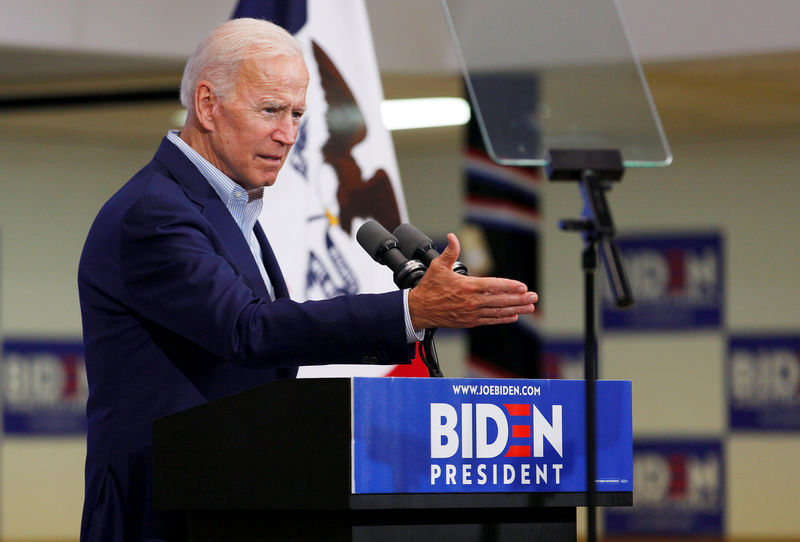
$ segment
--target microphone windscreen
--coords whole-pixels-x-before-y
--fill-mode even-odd
[[[394,236],[398,239],[399,247],[405,256],[410,259],[420,257],[416,253],[421,247],[424,252],[433,247],[433,241],[417,228],[407,223],[403,223],[394,230]]]
[[[356,236],[357,241],[370,256],[380,263],[383,253],[388,249],[387,242],[396,244],[396,238],[380,224],[373,220],[368,220],[358,230]]]

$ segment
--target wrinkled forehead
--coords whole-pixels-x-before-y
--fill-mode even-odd
[[[309,74],[304,60],[301,56],[289,55],[257,55],[246,59],[241,63],[237,76],[237,82],[242,83],[282,87],[291,92],[305,91],[309,81]]]

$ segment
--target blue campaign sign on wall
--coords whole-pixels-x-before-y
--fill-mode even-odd
[[[26,340],[6,340],[4,344],[0,375],[2,384],[3,418],[5,434],[28,435],[64,435],[83,434],[86,430],[85,408],[88,392],[82,342]]]
[[[585,374],[584,343],[583,339],[577,338],[561,338],[559,339],[546,339],[542,345],[541,360],[541,377],[549,379],[583,379]]]
[[[353,382],[353,493],[584,492],[585,490],[584,381],[550,380],[355,378]],[[631,384],[625,381],[600,381],[598,385],[598,487],[599,491],[632,492]]]
[[[623,310],[616,308],[605,279],[601,277],[602,297],[602,321],[604,329],[615,330],[682,330],[696,328],[714,328],[722,325],[724,286],[724,257],[722,237],[719,233],[690,234],[654,233],[655,234],[618,236],[618,241],[635,301],[633,307]]]
[[[725,488],[722,443],[718,440],[637,440],[634,444],[634,504],[633,508],[615,507],[604,508],[606,535],[696,535],[720,537],[724,530]]]
[[[729,423],[733,430],[759,430],[800,431],[800,334],[780,335],[734,335],[729,338],[726,365]]]

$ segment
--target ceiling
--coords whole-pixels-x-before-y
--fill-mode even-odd
[[[10,3],[0,21],[0,43],[17,43],[17,47],[0,46],[0,136],[60,138],[73,136],[109,138],[134,144],[162,135],[178,105],[176,97],[185,52],[203,31],[228,16],[237,0],[142,0],[135,5],[121,0],[58,0],[43,12],[27,0],[4,0]],[[800,12],[800,1],[790,0],[617,0],[639,54],[645,59],[644,69],[668,138],[713,137],[755,131],[799,131],[800,122]],[[463,94],[461,78],[455,70],[448,36],[437,0],[364,0],[387,98],[453,95]],[[92,106],[57,107],[71,97],[104,94],[109,101]],[[433,138],[443,133],[436,130],[415,131],[413,138]],[[409,39],[409,28],[416,29],[414,39]]]

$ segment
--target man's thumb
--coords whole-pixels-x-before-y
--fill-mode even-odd
[[[448,233],[447,237],[448,239],[448,245],[441,254],[439,258],[442,263],[448,268],[452,268],[459,256],[460,252],[460,244],[458,238],[452,233]]]

